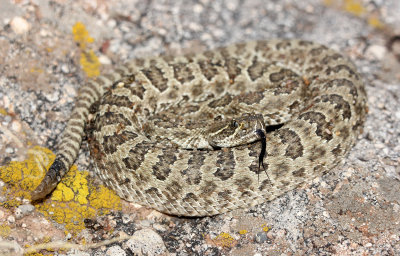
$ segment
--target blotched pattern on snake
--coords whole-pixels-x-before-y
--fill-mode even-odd
[[[329,171],[349,152],[362,128],[367,111],[366,94],[360,77],[353,64],[337,52],[319,44],[307,41],[278,39],[269,41],[257,41],[237,44],[197,54],[136,59],[116,69],[112,73],[97,78],[81,88],[75,106],[58,147],[57,157],[41,184],[32,195],[33,199],[41,198],[51,192],[76,158],[84,132],[88,133],[91,151],[97,173],[101,180],[121,197],[169,214],[188,216],[203,216],[219,214],[241,207],[249,207],[274,198]],[[89,123],[88,118],[91,112],[94,117]]]

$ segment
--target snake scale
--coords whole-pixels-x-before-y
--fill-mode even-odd
[[[366,93],[360,77],[352,63],[337,52],[317,43],[301,40],[275,39],[277,40],[245,42],[200,53],[180,56],[164,56],[136,59],[116,69],[112,73],[98,77],[80,89],[76,103],[58,146],[56,159],[32,195],[33,200],[41,199],[52,191],[73,163],[78,153],[83,136],[87,134],[96,172],[102,181],[122,198],[174,215],[185,216],[209,216],[229,211],[241,207],[249,207],[275,198],[329,171],[348,153],[361,132],[367,111]]]

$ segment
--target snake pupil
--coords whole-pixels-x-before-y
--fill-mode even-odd
[[[231,127],[237,128],[239,126],[236,120],[233,120],[231,124],[233,126]]]

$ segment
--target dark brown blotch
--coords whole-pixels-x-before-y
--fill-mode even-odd
[[[228,57],[226,58],[225,59],[225,64],[226,72],[228,73],[229,79],[233,82],[236,77],[241,73],[241,69],[239,66],[239,62],[236,58]]]
[[[193,193],[190,192],[186,194],[182,199],[182,201],[183,201],[190,204],[194,202],[197,202],[198,200],[197,196]]]
[[[263,62],[257,60],[257,57],[255,57],[252,62],[252,64],[247,70],[251,80],[255,81],[256,79],[261,78],[268,69],[268,68],[270,65],[269,63]]]
[[[176,154],[175,156],[174,150],[163,150],[162,154],[160,154],[156,157],[160,160],[153,164],[152,169],[152,173],[157,179],[162,181],[166,180],[171,172],[171,167],[173,164],[177,159]]]
[[[293,131],[287,128],[283,128],[278,130],[277,133],[282,142],[282,144],[287,145],[286,148],[285,156],[287,156],[293,159],[294,160],[299,157],[303,156],[303,151],[304,149],[299,136]]]
[[[289,69],[282,68],[279,72],[275,72],[270,74],[269,78],[271,82],[276,83],[281,81],[285,79],[297,77],[299,76],[296,73]]]
[[[171,64],[173,68],[174,72],[174,77],[181,83],[187,83],[192,81],[195,77],[193,74],[193,72],[189,66],[188,63],[174,63],[176,64]]]
[[[287,40],[283,41],[278,43],[277,42],[276,49],[281,50],[281,49],[283,50],[290,47],[291,46],[291,42],[289,41],[285,41]]]
[[[302,113],[299,117],[299,118],[307,121],[311,123],[316,124],[316,129],[315,133],[320,137],[328,141],[332,139],[332,135],[331,132],[327,132],[331,130],[330,123],[327,122],[326,119],[325,115],[319,112],[311,111],[310,111]]]
[[[232,192],[230,190],[226,189],[225,190],[218,193],[217,196],[217,200],[220,202],[230,202],[231,200],[231,196]]]
[[[219,65],[217,65],[210,62],[212,61],[199,61],[198,64],[201,70],[201,73],[205,76],[208,81],[211,81],[218,73],[218,69],[215,67]]]
[[[138,97],[142,100],[143,100],[143,97],[146,90],[142,85],[143,84],[136,83],[132,83],[134,84],[130,84],[132,85],[128,87],[132,94],[132,95],[136,95]]]
[[[125,165],[127,169],[134,173],[136,169],[138,169],[143,161],[144,160],[144,156],[146,155],[148,150],[146,144],[142,143],[138,143],[135,147],[131,148],[129,152],[127,157],[122,159],[122,161]],[[140,182],[144,182],[144,179],[143,181]]]
[[[234,155],[232,150],[230,149],[219,150],[217,157],[216,166],[217,164],[217,171],[216,171],[212,174],[217,178],[224,181],[232,177],[234,173],[235,163]]]
[[[252,105],[256,103],[259,103],[264,97],[263,92],[257,91],[259,92],[252,92],[244,94],[237,96],[238,102],[240,102],[244,103],[248,105]]]
[[[328,75],[332,75],[330,74],[332,73],[336,74],[343,70],[347,71],[349,75],[353,77],[358,80],[359,78],[359,76],[353,69],[346,65],[342,64],[341,64],[334,67],[328,67],[326,71],[327,76]]]
[[[127,96],[123,96],[112,94],[108,95],[104,95],[106,96],[103,98],[102,104],[106,104],[113,105],[120,107],[124,107],[131,108],[134,104]]]
[[[353,97],[353,99],[356,99],[358,96],[358,91],[356,87],[353,82],[347,79],[333,79],[335,80],[331,80],[323,86],[326,88],[342,87],[346,87],[348,88],[350,93]]]
[[[192,154],[191,154],[188,161],[188,168],[181,171],[181,176],[185,179],[186,183],[192,185],[199,184],[202,180],[202,175],[200,171],[199,171],[201,167],[204,163],[205,157],[208,153],[204,151],[197,151]]]
[[[232,99],[232,96],[228,94],[227,94],[222,97],[212,101],[207,105],[211,108],[213,108],[224,107],[231,103]]]
[[[216,186],[215,182],[211,181],[205,181],[203,186],[201,186],[200,190],[201,190],[203,195],[209,196],[210,195],[214,192],[215,192],[217,188],[217,184]]]
[[[145,191],[145,195],[146,193],[149,197],[158,198],[163,198],[163,197],[160,191],[158,191],[160,190],[154,187],[152,187],[150,188],[146,190]]]
[[[331,151],[334,156],[337,157],[341,156],[341,155],[343,151],[341,147],[341,144],[339,144],[333,149],[331,150],[333,151]]]
[[[240,178],[239,178],[234,181],[234,183],[237,187],[240,192],[243,192],[249,189],[252,183],[252,181],[250,177],[244,176]]]
[[[305,175],[305,167],[304,169],[303,167],[299,169],[292,172],[292,175],[295,177],[299,177],[297,178],[301,177],[304,177]]]
[[[310,161],[313,162],[316,160],[320,159],[325,156],[326,152],[326,149],[322,146],[314,146],[311,150],[311,154],[309,158]]]
[[[334,53],[333,55],[329,55],[324,57],[321,61],[321,63],[325,65],[329,64],[330,61],[336,61],[343,58],[343,56],[342,55],[338,53]]]
[[[344,100],[342,96],[337,94],[331,94],[327,95],[322,95],[318,100],[317,98],[316,103],[320,102],[321,101],[326,103],[327,102],[328,102],[335,105],[334,109],[338,112],[341,112],[342,114],[343,119],[350,119],[352,115],[351,110],[350,104],[345,100]]]
[[[257,41],[257,43],[255,49],[258,52],[269,52],[271,49],[269,43],[266,41]]]
[[[150,66],[149,68],[140,70],[142,71],[142,72],[150,81],[160,92],[164,92],[167,88],[168,87],[167,85],[168,79],[166,79],[163,73],[160,69],[155,66]]]
[[[116,113],[108,111],[101,115],[97,116],[95,121],[96,125],[96,129],[99,130],[105,125],[115,124],[127,126],[132,125],[132,122],[122,114],[120,113]]]
[[[123,131],[123,132],[109,136],[104,136],[103,139],[103,144],[104,152],[107,154],[112,154],[116,151],[118,146],[129,140],[132,140],[137,137],[137,134],[127,131]]]
[[[327,49],[327,47],[323,46],[319,46],[319,47],[311,49],[309,53],[312,56],[317,56],[319,55]]]

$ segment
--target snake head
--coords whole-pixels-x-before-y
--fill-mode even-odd
[[[260,139],[260,137],[257,131],[261,130],[265,132],[265,124],[262,115],[258,114],[245,114],[238,118],[224,120],[220,121],[216,121],[207,131],[208,135],[208,140],[209,144],[213,147],[233,147],[237,146],[251,143]]]

